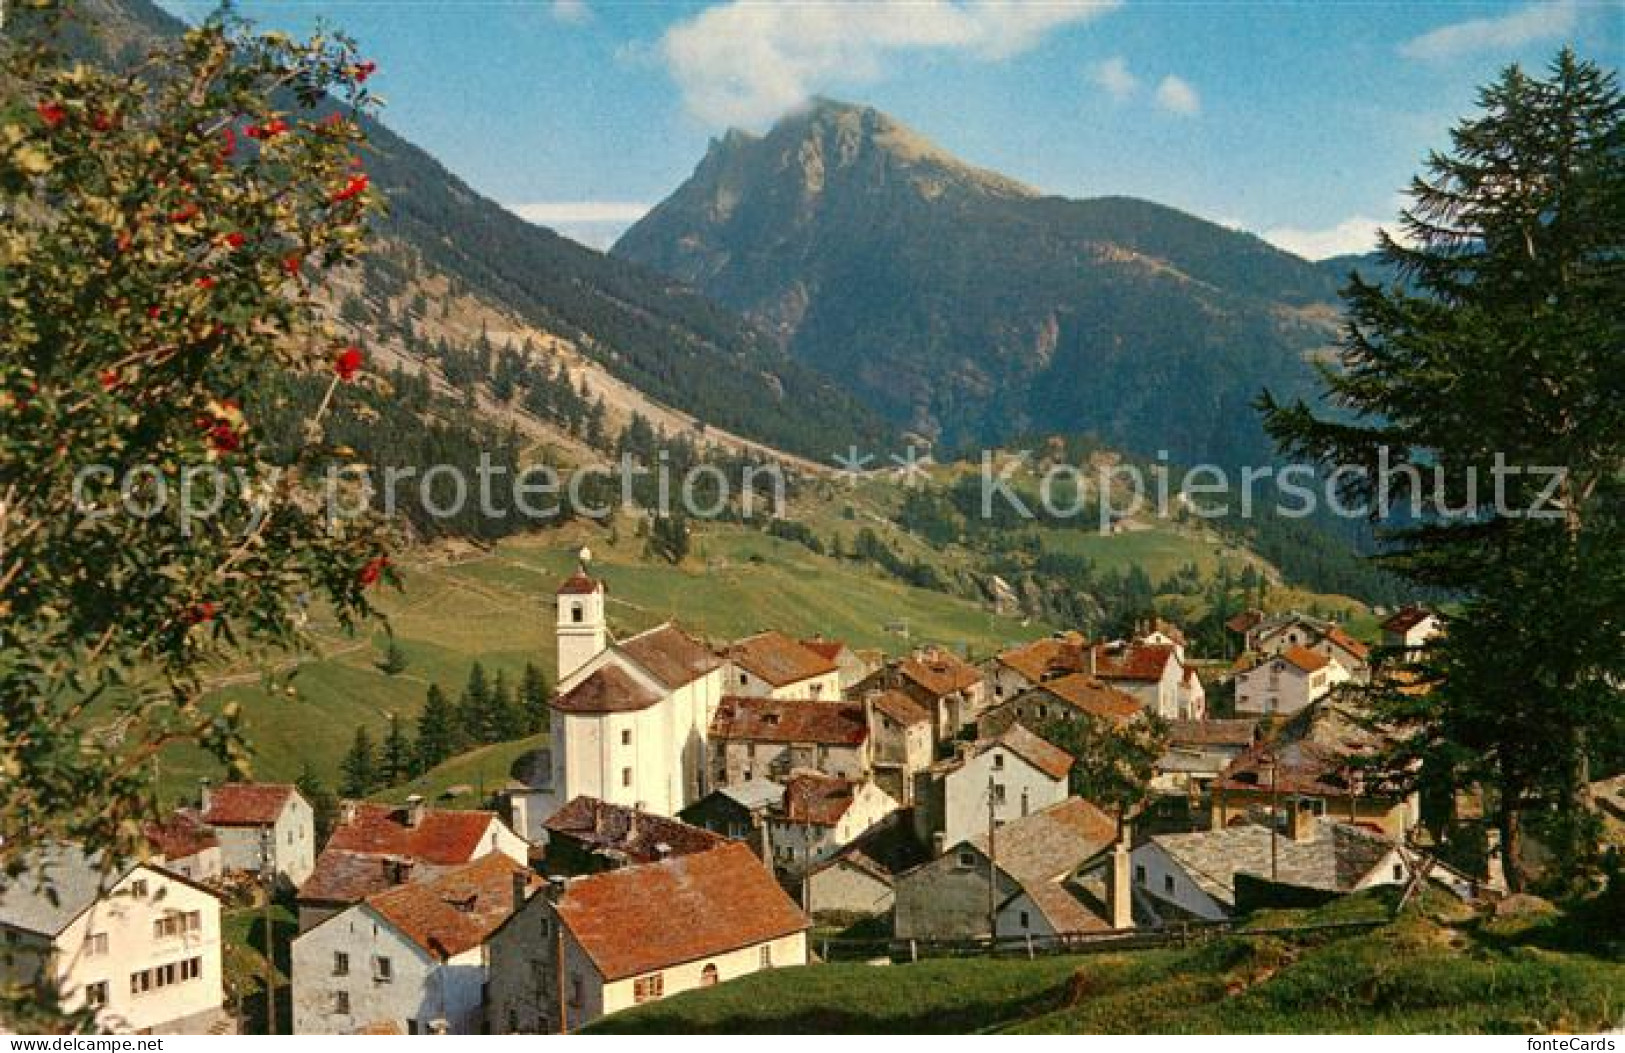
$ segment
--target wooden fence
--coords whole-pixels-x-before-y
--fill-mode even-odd
[[[933,958],[989,957],[1000,958],[1034,958],[1039,956],[1129,952],[1199,944],[1224,935],[1287,937],[1368,930],[1388,923],[1388,917],[1269,928],[1250,928],[1235,920],[1186,922],[1155,929],[1134,929],[970,939],[826,938],[817,940],[813,949],[824,962],[910,962]]]

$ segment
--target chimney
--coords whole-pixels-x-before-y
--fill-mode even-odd
[[[1313,810],[1313,803],[1309,798],[1296,797],[1289,804],[1287,818],[1287,835],[1290,840],[1300,843],[1312,841],[1315,836],[1317,825],[1317,818]]]
[[[1113,848],[1108,865],[1107,894],[1111,928],[1118,930],[1133,929],[1131,869],[1129,848],[1130,832],[1126,824]]]
[[[638,824],[639,810],[635,807],[630,810],[626,837],[628,842],[635,841],[638,836],[639,822]]]
[[[517,912],[524,906],[527,896],[530,874],[527,869],[517,869],[513,872],[511,885],[512,897],[512,911]]]
[[[202,777],[199,781],[199,808],[201,812],[207,813],[210,808],[212,799],[212,787],[211,780],[207,777]]]
[[[556,903],[561,899],[567,890],[569,882],[567,878],[558,876],[549,876],[544,890],[544,894],[549,902]]]
[[[1088,651],[1088,670],[1089,676],[1092,680],[1097,677],[1097,653],[1095,644],[1086,644]]]
[[[350,825],[355,822],[357,811],[357,803],[353,800],[344,800],[341,806],[340,815],[340,821],[342,825]]]
[[[662,861],[669,859],[672,855],[672,846],[664,842],[659,842],[654,847],[654,854],[656,859]]]
[[[595,799],[592,803],[593,825],[593,830],[594,834],[601,835],[604,831],[604,805]]]
[[[425,812],[424,798],[418,794],[412,794],[406,798],[407,826],[411,828],[416,828],[420,826],[423,820]]]
[[[946,853],[946,832],[939,831],[932,834],[932,854],[933,858],[939,858]]]

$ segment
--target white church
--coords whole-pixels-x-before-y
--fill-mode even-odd
[[[583,549],[581,565],[557,590],[558,685],[552,706],[550,786],[514,792],[512,798],[514,829],[533,843],[545,840],[543,825],[553,813],[577,796],[587,795],[669,817],[707,793],[707,732],[725,689],[727,662],[669,622],[623,641],[611,640],[607,626],[605,586],[588,572],[589,553]]]

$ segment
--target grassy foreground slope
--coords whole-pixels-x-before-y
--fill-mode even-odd
[[[1427,910],[1412,909],[1376,930],[1308,936],[1234,935],[1199,946],[1117,954],[1020,960],[953,959],[894,966],[830,964],[758,974],[604,1018],[590,1030],[602,1032],[794,1033],[1015,1032],[1039,1033],[1458,1032],[1493,1033],[1593,1031],[1620,1026],[1625,1013],[1625,958],[1599,956],[1602,941],[1589,938],[1578,952],[1571,921],[1558,915],[1532,922],[1487,921],[1451,912],[1444,903],[1431,901]],[[1387,906],[1391,891],[1351,898],[1322,912],[1284,913],[1267,918],[1268,927],[1346,917],[1351,905]]]
[[[968,601],[904,585],[872,567],[813,554],[801,546],[750,529],[713,524],[696,536],[693,554],[679,567],[647,559],[629,527],[619,536],[584,525],[506,540],[489,551],[438,552],[404,562],[402,593],[382,592],[379,600],[408,663],[404,671],[390,676],[377,667],[389,639],[383,630],[348,638],[332,626],[317,625],[323,652],[280,670],[276,688],[267,688],[258,669],[222,670],[208,704],[240,703],[257,779],[292,780],[307,760],[329,786],[337,784],[339,764],[357,725],[366,725],[379,742],[393,713],[412,726],[431,680],[456,697],[474,660],[516,682],[527,660],[554,678],[553,595],[584,543],[594,549],[596,570],[609,582],[611,630],[624,636],[672,619],[704,638],[730,639],[768,626],[806,635],[820,633],[896,653],[921,640],[961,646],[979,655],[1046,633],[1049,627],[995,615]],[[431,775],[414,789],[436,790],[455,784],[498,786],[518,746],[507,744],[470,755],[452,769]],[[198,777],[221,775],[213,760],[194,747],[176,746],[165,752],[159,766],[161,795],[167,800],[195,792]]]

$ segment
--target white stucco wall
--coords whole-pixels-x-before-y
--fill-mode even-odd
[[[483,1030],[484,948],[475,947],[442,963],[363,903],[336,915],[297,938],[292,945],[293,989],[293,1026],[296,1034],[347,1034],[373,1023],[393,1022],[405,1032],[427,1033],[435,1020],[444,1020],[450,1033],[473,1034]],[[335,975],[335,953],[348,955],[348,974]],[[390,980],[378,980],[376,959],[390,960]],[[349,995],[349,1012],[338,1012],[337,992]]]
[[[201,1033],[220,1015],[223,998],[220,935],[220,902],[215,896],[190,886],[155,868],[139,866],[55,937],[50,965],[67,1010],[84,1007],[88,985],[106,983],[107,1001],[97,1015],[99,1027],[113,1032]],[[167,914],[198,914],[197,929],[159,937],[154,924]],[[132,991],[132,975],[176,965],[176,982],[150,986],[146,991]],[[180,963],[197,960],[197,977],[182,980]],[[140,882],[145,882],[145,895],[135,894]],[[105,936],[105,953],[98,950]]]
[[[1053,778],[1004,746],[995,746],[967,760],[962,766],[944,777],[944,846],[953,846],[986,832],[988,821],[988,779],[1003,787],[1003,801],[994,805],[994,819],[1000,823],[1013,821],[1063,800],[1067,796],[1066,780]],[[1024,813],[1022,804],[1024,791],[1028,802]]]

